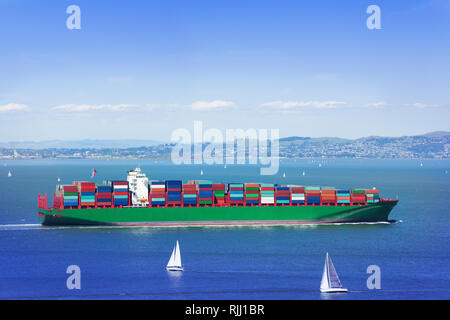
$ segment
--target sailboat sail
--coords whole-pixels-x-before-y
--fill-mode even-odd
[[[330,257],[327,254],[328,277],[329,283],[329,287],[332,288],[342,288],[342,286],[337,274],[337,273]]]
[[[327,265],[325,262],[323,273],[321,282],[320,286],[320,290],[323,291],[329,289],[328,274]]]

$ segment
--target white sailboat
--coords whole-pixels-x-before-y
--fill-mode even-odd
[[[302,173],[302,176],[305,176],[306,174],[306,172],[304,170]]]
[[[8,172],[8,177],[11,177],[12,175],[11,171]]]
[[[286,178],[286,175],[284,171],[283,176],[283,178]]]
[[[202,168],[200,174],[203,175],[204,173]]]
[[[61,181],[59,177],[58,176],[57,180],[59,183]]]
[[[325,266],[324,267],[323,274],[320,287],[320,291],[324,293],[343,293],[349,291],[345,288],[343,288],[336,271],[330,257],[326,252]]]
[[[181,257],[178,239],[172,253],[172,254],[166,267],[167,270],[170,271],[184,271],[181,261]]]

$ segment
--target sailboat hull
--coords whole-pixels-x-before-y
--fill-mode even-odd
[[[344,293],[348,292],[348,289],[344,288],[331,288],[327,289],[321,289],[319,290],[323,293]]]
[[[171,266],[170,268],[169,266],[165,268],[167,269],[165,270],[170,271],[184,271],[184,268],[182,267]]]

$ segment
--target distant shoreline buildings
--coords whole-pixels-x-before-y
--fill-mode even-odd
[[[322,138],[292,137],[279,139],[279,157],[287,159],[317,158],[370,159],[450,159],[450,132],[440,132],[417,136],[393,137],[369,137],[352,140],[337,138]],[[170,160],[173,144],[159,144],[150,146],[128,147],[72,148],[22,148],[0,147],[0,159],[141,159]],[[245,150],[240,150],[235,146],[234,154],[246,155],[251,154],[248,143]],[[209,144],[203,144],[204,149]]]

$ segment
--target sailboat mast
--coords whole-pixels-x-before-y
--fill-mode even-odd
[[[327,279],[328,287],[331,288],[330,278],[329,269],[329,256],[327,251],[326,256],[326,263],[325,263],[327,271]]]

